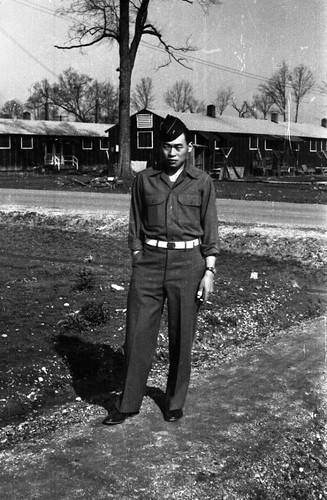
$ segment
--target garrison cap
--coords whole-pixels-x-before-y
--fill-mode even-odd
[[[168,114],[164,120],[161,124],[160,129],[160,139],[167,142],[172,141],[179,137],[183,133],[189,134],[189,132],[187,128],[183,122],[178,118]]]

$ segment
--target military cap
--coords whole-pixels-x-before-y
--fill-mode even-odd
[[[160,129],[160,139],[167,142],[172,141],[179,137],[183,132],[188,137],[189,132],[186,126],[181,120],[174,116],[168,114],[164,120],[161,124]]]

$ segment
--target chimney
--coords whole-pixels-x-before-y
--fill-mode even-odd
[[[327,128],[327,119],[325,118],[324,117],[321,121],[321,126],[325,128]]]
[[[275,123],[278,123],[278,112],[271,112],[271,121]]]
[[[215,105],[211,105],[213,104],[207,106],[207,116],[211,117],[216,118],[216,110]]]

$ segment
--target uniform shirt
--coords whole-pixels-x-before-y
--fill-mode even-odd
[[[128,246],[133,251],[142,249],[146,238],[167,241],[186,241],[201,238],[201,251],[204,256],[214,255],[218,253],[218,226],[215,190],[211,179],[208,174],[196,168],[186,165],[174,184],[170,181],[168,175],[162,171],[149,168],[138,173],[133,185],[130,212]]]

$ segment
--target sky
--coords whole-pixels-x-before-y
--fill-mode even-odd
[[[189,54],[186,69],[175,62],[163,67],[166,57],[163,51],[158,49],[157,39],[149,36],[145,37],[137,55],[132,84],[134,86],[145,76],[152,77],[156,99],[154,108],[165,109],[163,94],[176,81],[186,79],[192,83],[197,98],[207,104],[213,104],[218,91],[229,86],[233,89],[236,102],[241,103],[245,100],[251,100],[252,95],[258,92],[258,86],[273,74],[284,59],[291,69],[300,64],[304,64],[310,68],[318,84],[327,81],[327,0],[232,0],[223,0],[221,5],[211,7],[207,16],[195,0],[192,6],[180,0],[151,0],[149,17],[163,33],[166,40],[172,45],[181,46],[188,40],[197,50]],[[0,59],[0,106],[8,99],[27,100],[34,83],[46,78],[51,82],[55,81],[60,73],[69,67],[102,81],[109,80],[117,87],[119,74],[117,70],[119,63],[117,45],[104,44],[82,49],[58,50],[55,45],[63,45],[69,41],[68,30],[73,21],[68,16],[61,18],[54,14],[58,8],[70,0],[0,0],[0,38],[1,42]],[[309,94],[300,108],[299,121],[320,124],[322,118],[327,117],[327,96],[322,96],[318,89]],[[290,115],[294,114],[294,103],[289,101]],[[230,108],[225,112],[232,115],[236,112]]]

